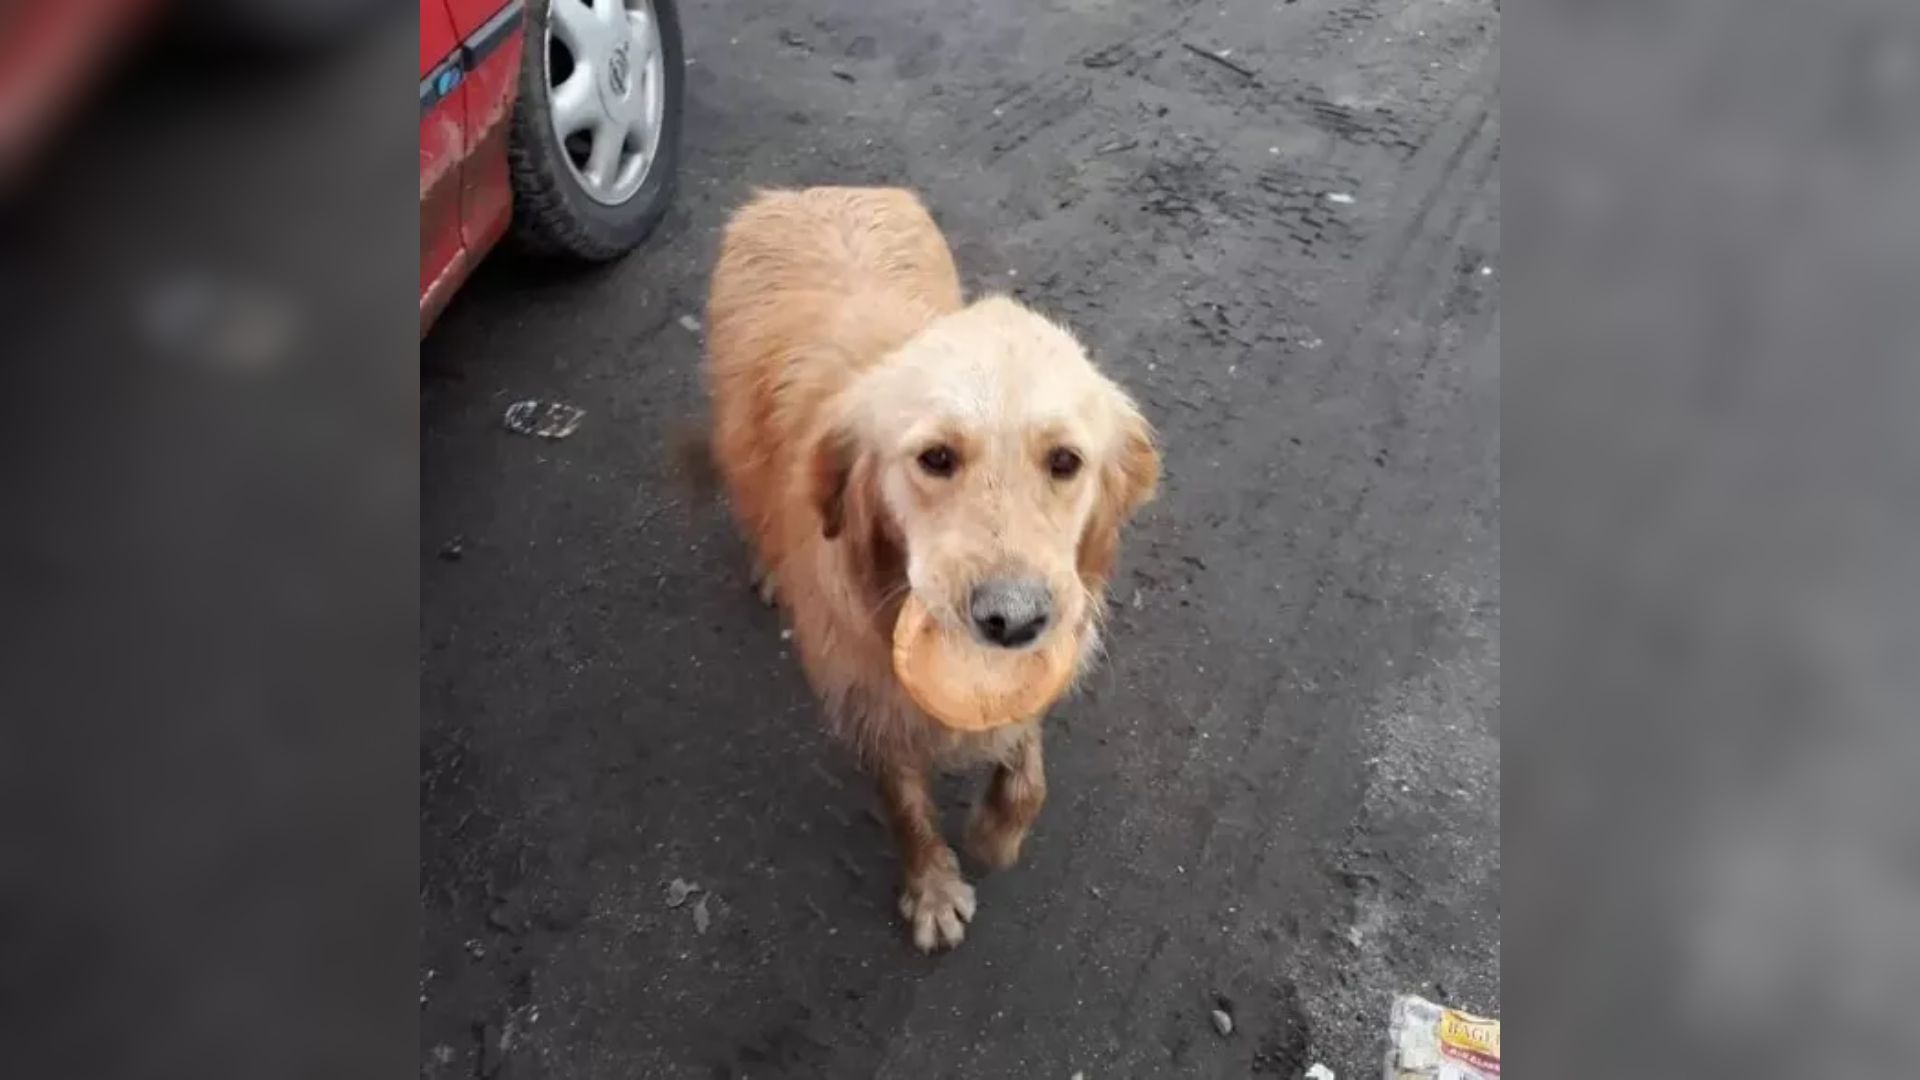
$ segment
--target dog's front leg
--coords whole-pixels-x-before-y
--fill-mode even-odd
[[[1003,763],[997,766],[987,788],[972,814],[966,834],[966,848],[972,857],[992,870],[1005,869],[1017,861],[1023,843],[1045,800],[1046,786],[1039,724],[1035,724]]]
[[[965,926],[977,910],[974,890],[961,876],[956,856],[940,835],[936,810],[929,791],[925,770],[917,766],[889,768],[879,779],[880,792],[896,839],[901,861],[900,910],[909,925],[915,945],[924,952],[957,946],[964,938]]]
[[[769,607],[777,606],[778,596],[777,581],[773,572],[768,569],[761,556],[755,554],[752,559],[750,574],[751,587],[762,604]]]

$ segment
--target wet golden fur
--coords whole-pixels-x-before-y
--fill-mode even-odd
[[[728,224],[713,277],[707,320],[713,460],[758,567],[788,618],[806,675],[823,700],[829,726],[876,777],[902,849],[902,909],[921,948],[957,944],[974,901],[935,825],[923,775],[929,767],[988,761],[997,773],[969,834],[974,853],[991,866],[1011,863],[1044,795],[1037,716],[984,735],[959,734],[922,715],[895,681],[891,665],[891,626],[909,589],[955,634],[966,634],[967,595],[982,576],[1012,568],[1048,585],[1058,626],[1084,627],[1087,656],[1094,652],[1121,526],[1153,492],[1160,470],[1152,432],[1124,391],[1097,371],[1069,332],[1011,300],[992,296],[966,306],[946,241],[915,195],[895,189],[824,188],[759,193]],[[933,444],[952,447],[961,463],[951,476],[930,475],[916,460]],[[1049,454],[1065,447],[1084,462],[1068,480],[1049,472]]]

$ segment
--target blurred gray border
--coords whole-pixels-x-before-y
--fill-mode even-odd
[[[1689,3],[1523,4],[1508,13],[1505,57],[1507,264],[1504,442],[1507,750],[1505,778],[1507,1028],[1518,1073],[1560,1077],[1883,1077],[1916,1075],[1920,1028],[1904,1017],[1920,975],[1920,824],[1912,775],[1920,757],[1920,577],[1915,570],[1920,434],[1920,5],[1896,3],[1695,0]]]
[[[281,60],[188,53],[172,41],[134,52],[62,131],[33,180],[0,215],[1,380],[0,626],[0,800],[0,1036],[9,1076],[404,1076],[416,1068],[418,211],[415,29],[410,11],[332,49]]]

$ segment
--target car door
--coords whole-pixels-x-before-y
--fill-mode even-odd
[[[461,44],[465,68],[466,128],[469,150],[462,179],[462,212],[466,243],[477,259],[505,233],[511,217],[512,195],[507,152],[508,132],[519,87],[525,7],[523,0],[445,0]]]
[[[423,331],[464,276],[470,256],[462,228],[462,181],[467,148],[464,67],[455,25],[445,0],[420,0],[421,83],[420,184],[421,260],[420,300]]]

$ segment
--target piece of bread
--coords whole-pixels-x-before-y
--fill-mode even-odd
[[[946,632],[915,597],[909,596],[902,608],[893,633],[892,661],[895,674],[914,702],[941,723],[957,730],[979,732],[1038,717],[1064,692],[1072,678],[1079,648],[1078,635],[1056,631],[1034,649],[1015,651],[990,648]]]

